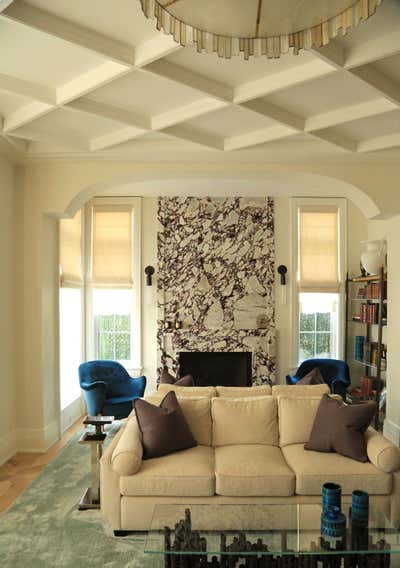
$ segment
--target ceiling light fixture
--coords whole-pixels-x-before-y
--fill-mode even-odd
[[[157,29],[173,36],[174,40],[182,46],[196,44],[198,52],[216,53],[221,57],[228,59],[242,53],[246,61],[251,56],[265,55],[269,58],[278,58],[291,50],[296,55],[302,48],[318,48],[328,44],[330,40],[340,34],[344,35],[360,23],[371,17],[383,0],[184,0],[139,0],[145,16],[156,20]]]

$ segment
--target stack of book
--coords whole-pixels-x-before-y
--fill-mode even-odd
[[[378,319],[379,307],[377,304],[366,304],[362,303],[360,307],[360,321],[364,323],[370,324],[374,324],[378,323]]]
[[[380,295],[380,286],[379,282],[372,282],[367,285],[366,290],[366,298],[369,299],[379,299]],[[383,284],[383,298],[386,298],[386,281],[384,281]]]
[[[364,336],[355,336],[355,350],[354,355],[356,360],[361,361],[363,361],[364,357],[364,340],[365,340]]]

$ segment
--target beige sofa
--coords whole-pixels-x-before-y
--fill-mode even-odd
[[[254,387],[245,389],[217,387],[190,388],[162,385],[157,394],[147,397],[150,402],[159,403],[170,389],[175,390],[183,411],[199,446],[156,459],[143,460],[140,434],[134,412],[107,448],[101,461],[101,490],[102,512],[114,531],[137,531],[148,530],[155,504],[235,503],[239,504],[296,502],[319,503],[322,483],[329,481],[340,483],[344,495],[350,495],[354,489],[361,489],[369,492],[372,502],[379,503],[393,520],[400,520],[400,450],[378,433],[371,429],[366,433],[369,462],[361,463],[334,453],[321,453],[304,450],[304,443],[308,440],[320,399],[328,387],[323,385],[309,387],[295,386]]]

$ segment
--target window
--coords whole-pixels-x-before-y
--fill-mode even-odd
[[[87,255],[88,259],[86,275],[87,285],[87,335],[88,357],[96,359],[109,359],[119,361],[130,370],[140,372],[141,347],[140,342],[140,200],[136,198],[97,198],[88,204],[86,217],[88,226]]]
[[[298,257],[297,284],[298,327],[296,335],[297,339],[297,363],[312,358],[340,358],[341,353],[342,301],[342,292],[341,285],[344,279],[344,251],[340,249],[344,243],[343,200],[302,199],[297,201],[297,253]]]

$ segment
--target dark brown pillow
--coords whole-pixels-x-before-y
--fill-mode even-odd
[[[324,384],[324,380],[323,379],[319,368],[314,368],[295,384],[300,385],[309,385]]]
[[[159,379],[159,384],[175,384],[175,377],[174,377],[168,372],[168,368],[166,367],[164,367]]]
[[[192,434],[174,392],[170,391],[164,398],[158,407],[140,398],[135,399],[134,404],[138,424],[141,432],[143,449],[143,459],[151,459],[196,446],[197,443]]]
[[[365,432],[370,424],[376,412],[376,405],[373,401],[360,404],[352,405],[347,405],[340,401],[332,398],[325,394],[322,398],[318,408],[309,440],[304,446],[306,450],[312,450],[322,452],[336,452],[342,455],[361,462],[367,462],[368,458],[366,450]]]
[[[177,380],[174,384],[177,386],[187,387],[191,387],[195,386],[194,380],[192,376],[192,375],[189,374]]]

